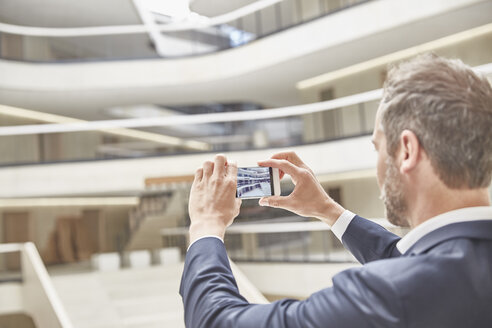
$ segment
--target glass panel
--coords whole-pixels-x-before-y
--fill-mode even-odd
[[[311,20],[322,15],[323,11],[321,10],[323,9],[320,5],[320,4],[319,0],[304,0],[303,2],[302,0],[303,7],[302,18],[303,16],[303,21],[306,21]]]
[[[22,282],[22,275],[20,263],[20,259],[21,253],[19,252],[13,252],[11,253],[0,253],[0,285],[3,283],[18,283]]]
[[[320,142],[363,135],[371,133],[378,101],[365,103],[318,113],[274,119],[168,126],[98,131],[88,131],[31,135],[7,136],[0,136],[0,150],[4,155],[0,160],[0,165],[25,164],[121,158],[134,158],[204,152],[217,152],[292,146],[315,142]],[[261,108],[254,104],[212,104],[199,106],[161,106],[179,115],[187,115],[234,111],[255,113]],[[24,119],[14,119],[9,116],[0,114],[0,124],[13,125],[35,124],[35,121]],[[124,113],[112,112],[108,115],[117,115],[121,118],[136,117],[127,115],[137,115],[137,106],[135,110],[129,109]],[[157,111],[160,106],[152,106]]]

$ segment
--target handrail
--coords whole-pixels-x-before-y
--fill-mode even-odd
[[[295,222],[273,223],[245,223],[233,225],[227,229],[227,234],[259,233],[261,234],[270,233],[304,232],[313,231],[330,231],[331,227],[325,223],[320,221],[310,221],[308,222]],[[395,226],[385,219],[371,219],[371,221],[377,223],[385,228],[394,228]]]
[[[326,232],[331,231],[331,227],[324,222],[316,221],[300,221],[297,215],[298,221],[290,222],[279,222],[293,217],[276,218],[276,222],[259,221],[240,223],[234,223],[226,230],[224,242],[233,261],[240,262],[309,262],[313,263],[340,262],[350,262],[356,260],[339,243],[333,244],[334,235]],[[168,247],[175,246],[181,247],[182,251],[186,251],[186,242],[188,234],[188,227],[179,227],[161,229],[161,236]],[[400,235],[405,234],[406,230],[391,224],[387,219],[368,219],[384,228]]]
[[[59,124],[27,125],[4,127],[0,127],[0,136],[40,134],[67,132],[103,130],[119,128],[138,128],[156,126],[168,126],[212,123],[255,120],[279,118],[302,115],[313,113],[326,111],[379,99],[382,95],[382,89],[378,89],[367,92],[322,102],[255,111],[253,116],[250,111],[205,114],[187,115],[178,115],[161,117],[126,119],[83,122],[65,123]]]
[[[179,146],[195,150],[207,150],[211,148],[208,143],[191,139],[186,140],[182,138],[161,134],[129,129],[114,129],[110,131],[101,131],[111,135],[126,137],[146,141],[160,143],[168,145]],[[38,112],[30,110],[3,105],[0,105],[0,114],[11,115],[45,123],[55,123],[59,124],[66,123],[87,122],[89,121],[58,115]]]
[[[226,235],[235,234],[245,234],[249,233],[262,234],[296,232],[325,231],[330,231],[331,227],[325,223],[320,221],[294,222],[261,223],[260,221],[253,221],[255,222],[241,223],[235,223],[226,229]],[[161,230],[161,236],[173,236],[180,235],[187,236],[189,228],[185,227],[177,227],[173,228],[166,228]],[[397,228],[386,219],[368,219],[371,221],[380,225],[385,228]]]
[[[22,250],[22,244],[13,243],[10,243],[6,244],[0,244],[0,253],[4,253],[21,252]]]
[[[251,282],[237,266],[234,262],[229,259],[230,265],[241,295],[246,298],[249,303],[260,304],[268,304],[269,302],[253,283]]]
[[[52,308],[53,314],[46,313],[45,310],[41,313],[43,322],[50,325],[50,328],[57,320],[62,328],[71,328],[72,324],[58,296],[36,248],[32,242],[24,243],[24,253],[22,257],[23,270],[27,271],[22,275],[26,275],[25,282],[26,283],[25,296],[31,298],[28,302],[33,303],[30,305],[31,311],[36,310],[42,311],[45,304],[39,304],[39,300],[32,302],[33,295],[32,295],[36,288],[45,294]],[[29,285],[30,278],[39,279],[39,284]],[[32,272],[28,272],[31,268]]]
[[[28,36],[59,37],[72,37],[89,36],[112,35],[135,34],[145,33],[149,32],[148,26],[142,25],[127,25],[105,26],[70,28],[51,28],[24,26],[2,23],[0,23],[0,32]],[[172,23],[156,27],[157,31],[162,32],[173,32],[197,29],[205,28],[227,23],[246,16],[285,0],[259,0],[253,3],[224,14],[210,18],[205,21],[194,22],[190,21]]]
[[[32,316],[37,326],[41,327],[66,328],[71,328],[73,326],[55,290],[47,271],[35,246],[31,241],[23,244],[0,244],[0,253],[21,252],[22,282],[22,287],[24,310]]]

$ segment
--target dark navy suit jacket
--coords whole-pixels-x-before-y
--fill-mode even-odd
[[[222,242],[216,238],[204,238],[194,243],[187,252],[180,290],[183,299],[186,327],[237,327],[241,328],[278,327],[332,327],[341,328],[386,327],[439,328],[492,327],[492,221],[474,221],[450,224],[427,234],[418,241],[403,256],[395,246],[400,238],[374,223],[356,216],[349,225],[342,238],[344,244],[364,266],[342,271],[333,278],[333,287],[316,292],[304,301],[286,299],[267,304],[250,304],[240,295],[229,264],[225,248]]]

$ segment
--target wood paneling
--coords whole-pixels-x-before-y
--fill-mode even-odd
[[[3,215],[3,243],[17,243],[22,242],[33,241],[33,237],[30,217],[28,212],[5,212]],[[16,270],[20,268],[19,254],[6,254],[6,267],[9,269]]]
[[[147,187],[153,185],[158,185],[174,183],[189,182],[193,182],[195,176],[191,175],[186,175],[184,176],[179,176],[161,177],[157,177],[149,178],[145,179],[145,186]]]

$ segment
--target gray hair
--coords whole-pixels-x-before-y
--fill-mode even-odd
[[[460,60],[450,60],[431,54],[425,54],[391,68],[384,86],[383,98],[380,105],[381,117],[381,126],[387,139],[387,153],[394,158],[399,146],[399,138],[403,130],[407,129],[414,132],[430,160],[434,170],[444,184],[450,188],[484,188],[490,185],[492,174],[492,88],[486,78],[477,74]]]

